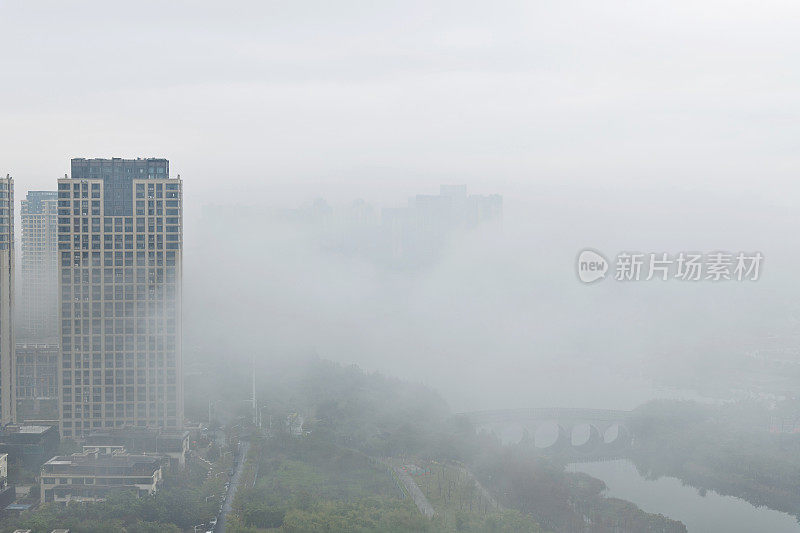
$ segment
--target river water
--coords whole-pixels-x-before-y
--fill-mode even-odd
[[[664,477],[654,480],[648,480],[639,475],[634,465],[628,459],[588,463],[578,463],[567,466],[569,471],[586,473],[605,482],[608,487],[606,495],[631,501],[647,512],[659,513],[682,522],[687,526],[689,533],[800,533],[800,525],[793,516],[763,507],[758,509],[742,499],[721,495],[709,490],[702,497],[695,488],[685,485],[676,478]]]

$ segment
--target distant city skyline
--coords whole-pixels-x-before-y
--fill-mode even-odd
[[[387,266],[405,268],[419,268],[433,264],[452,238],[488,223],[496,223],[499,230],[503,216],[503,196],[498,194],[469,194],[465,184],[448,184],[438,186],[438,194],[420,193],[410,197],[404,202],[397,198],[387,206],[379,207],[361,199],[357,199],[338,205],[331,205],[325,198],[319,197],[298,207],[268,207],[245,204],[204,205],[200,233],[218,236],[214,217],[223,217],[229,222],[237,220],[243,225],[253,228],[284,224],[309,230],[322,248],[347,254],[354,254]]]

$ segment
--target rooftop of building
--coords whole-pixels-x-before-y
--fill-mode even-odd
[[[12,511],[24,511],[29,509],[34,505],[30,503],[12,503],[5,508],[5,510]],[[25,531],[29,532],[32,530],[15,530],[15,533],[20,532],[25,532]]]
[[[167,178],[169,174],[169,161],[165,158],[138,158],[134,159],[112,158],[72,158],[71,163],[71,179],[105,178],[110,177],[119,178],[123,176],[131,178]]]
[[[77,157],[71,159],[71,161],[84,162],[99,162],[104,163],[121,162],[125,163],[130,162],[168,162],[166,158],[152,157],[122,158],[117,157],[107,158],[85,158]]]
[[[190,431],[165,428],[144,428],[122,427],[120,428],[110,428],[94,431],[87,436],[87,440],[96,437],[184,437],[188,437]]]
[[[56,456],[45,462],[43,466],[49,465],[68,466],[121,466],[131,467],[135,465],[147,464],[156,467],[160,465],[160,460],[158,457],[136,454],[130,454],[123,452],[114,452],[110,454],[93,451],[87,451],[66,456]]]
[[[58,193],[54,190],[52,191],[28,191],[25,198],[21,199],[22,215],[28,215],[45,214],[55,209]]]
[[[54,426],[36,425],[7,425],[0,430],[0,438],[4,436],[18,434],[42,434],[52,429]]]

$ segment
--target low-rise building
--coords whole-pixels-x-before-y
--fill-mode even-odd
[[[89,434],[84,441],[84,446],[122,446],[130,453],[134,453],[163,456],[167,459],[171,467],[183,468],[185,465],[186,455],[189,449],[189,431],[183,431],[116,428]]]
[[[33,425],[8,425],[0,431],[0,453],[7,453],[9,462],[20,461],[29,468],[37,468],[48,458],[56,454],[60,439],[58,430],[55,426]]]
[[[4,517],[15,516],[20,516],[24,512],[26,512],[30,510],[34,507],[34,503],[11,503],[4,508],[3,513]]]
[[[154,456],[136,455],[118,451],[107,453],[99,449],[91,450],[87,449],[83,453],[54,457],[42,465],[40,473],[41,502],[98,501],[104,500],[110,492],[123,489],[134,490],[141,496],[156,493],[162,479],[161,460]]]

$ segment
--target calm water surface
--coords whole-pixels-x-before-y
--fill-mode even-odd
[[[639,475],[634,465],[626,459],[568,465],[568,470],[586,473],[605,482],[608,487],[606,495],[631,501],[647,512],[659,513],[682,522],[687,526],[689,533],[800,533],[800,525],[793,516],[763,507],[757,508],[743,500],[709,491],[702,497],[695,488],[684,485],[676,478],[663,477],[656,480],[648,480]]]

